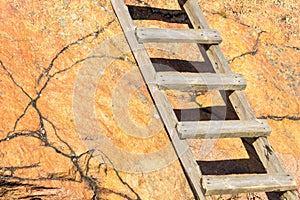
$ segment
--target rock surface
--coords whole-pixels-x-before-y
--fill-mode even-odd
[[[175,199],[194,199],[182,170],[171,147],[168,136],[164,130],[145,86],[139,74],[109,1],[98,0],[81,2],[68,0],[56,1],[1,1],[0,29],[0,110],[2,114],[0,124],[0,199]],[[205,13],[208,21],[212,28],[219,30],[223,38],[222,49],[226,58],[235,72],[243,74],[247,82],[246,96],[258,118],[268,119],[272,132],[269,139],[284,168],[292,173],[300,187],[300,110],[299,98],[300,86],[300,20],[298,15],[300,2],[291,0],[279,1],[268,0],[264,1],[204,1],[200,0],[199,4]],[[240,140],[227,140],[208,141],[191,141],[191,147],[197,158],[204,162],[216,157],[220,160],[237,159],[246,159],[247,155]],[[136,24],[157,27],[187,28],[186,19],[180,11],[174,11],[174,15],[146,10],[139,17],[149,15],[154,18],[164,18],[165,22],[147,20]],[[170,100],[174,106],[191,108],[200,104],[202,106],[223,105],[217,93],[200,94],[194,102],[192,94],[178,94],[176,100],[170,92]],[[155,47],[149,45],[149,54],[155,57],[162,56],[166,58],[175,57],[188,60],[200,59],[196,54],[186,54],[186,48],[194,53],[195,46],[183,46],[169,52],[165,46]],[[178,10],[180,6],[172,1],[165,2],[154,0],[140,1],[131,0],[126,2],[132,5]],[[263,194],[248,194],[230,197],[236,199],[247,199],[266,198]],[[229,197],[222,196],[215,198],[224,199]],[[166,21],[180,21],[171,24]],[[238,172],[242,167],[233,169]],[[146,134],[141,139],[140,134]]]

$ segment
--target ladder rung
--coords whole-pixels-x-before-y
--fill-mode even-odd
[[[200,73],[190,73],[168,72],[158,72],[157,75],[156,80],[161,89],[171,89],[184,90],[192,88],[196,90],[244,90],[246,87],[246,83],[242,75],[238,74],[234,74]]]
[[[271,131],[266,120],[225,120],[216,120],[214,121],[194,121],[178,122],[177,129],[180,139],[198,139],[227,138],[253,137],[269,136]]]
[[[221,43],[222,39],[218,31],[217,30],[205,29],[175,29],[153,28],[149,28],[139,27],[141,28],[136,28],[136,34],[138,41],[138,42],[143,43],[151,42],[168,43],[190,43],[211,44],[217,44]]]
[[[261,192],[282,191],[295,190],[297,189],[297,185],[290,174],[244,174],[242,175],[208,175],[202,177],[202,185],[205,191],[205,195],[210,195],[233,194],[242,193]]]

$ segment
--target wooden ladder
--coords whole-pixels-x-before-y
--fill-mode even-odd
[[[266,137],[270,134],[270,129],[266,121],[257,119],[251,109],[242,91],[246,86],[245,81],[241,75],[232,72],[218,45],[222,40],[218,32],[210,29],[198,4],[197,0],[179,0],[180,7],[185,10],[194,29],[137,28],[135,25],[127,7],[123,0],[111,0],[114,9],[133,54],[136,60],[147,87],[170,137],[175,150],[184,169],[187,178],[194,193],[196,199],[211,199],[211,195],[274,191],[282,193],[281,197],[284,199],[298,199],[296,191],[297,187],[296,183],[290,175],[285,173],[271,146]],[[199,167],[194,158],[186,139],[198,139],[200,138],[241,138],[243,142],[251,146],[256,152],[267,173],[263,174],[202,175]],[[179,121],[165,93],[165,89],[181,90],[185,90],[191,87],[196,90],[226,90],[229,95],[229,99],[240,120],[192,121]],[[204,48],[209,59],[213,66],[216,73],[190,73],[168,72],[156,72],[156,71],[150,59],[144,44],[149,42],[160,43],[197,43],[200,48]]]

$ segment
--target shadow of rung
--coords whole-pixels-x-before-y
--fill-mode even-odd
[[[159,72],[173,71],[182,72],[201,73],[213,73],[215,72],[213,68],[210,64],[211,63],[203,62],[190,61],[175,59],[155,58],[151,58],[151,60],[154,65],[156,71]]]
[[[210,107],[201,108],[183,109],[174,109],[175,114],[177,117],[179,121],[201,121],[220,120],[238,120],[238,117],[235,112],[230,111],[226,106],[214,106]]]
[[[262,164],[255,159],[242,159],[230,160],[210,161],[197,161],[198,165],[200,166],[201,172],[205,175],[217,175],[238,174],[246,174],[253,173],[262,174],[267,173],[262,165]]]
[[[186,24],[190,24],[190,22],[187,15],[184,11],[180,10],[172,10],[159,8],[147,7],[128,5],[127,6],[128,8],[130,13],[133,20],[155,20],[162,21],[170,23]]]

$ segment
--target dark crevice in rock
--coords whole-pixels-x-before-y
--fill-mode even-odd
[[[9,135],[7,135],[7,137],[0,139],[0,143],[7,141],[11,141],[9,140],[19,137],[37,137],[35,136],[36,132],[34,131],[20,131]]]
[[[284,47],[293,49],[299,51],[300,51],[300,47],[290,46],[284,46]]]
[[[0,184],[1,188],[8,187],[6,188],[11,188],[21,186],[35,186],[32,184],[27,184],[14,181],[10,181],[1,179],[0,182]]]
[[[27,166],[23,166],[7,167],[0,167],[0,171],[9,171],[11,174],[11,176],[13,176],[15,171],[23,169],[27,169],[34,168],[39,166],[39,163],[37,163]],[[0,173],[1,175],[1,172]]]
[[[49,65],[44,71],[45,72],[41,73],[37,80],[38,85],[43,76],[48,76],[49,73],[53,67],[54,63],[59,57],[61,55],[67,50],[71,47],[78,44],[88,38],[92,37],[96,38],[100,35],[99,34],[103,33],[106,28],[112,24],[115,20],[114,18],[113,20],[109,21],[106,25],[96,31],[93,32],[80,38],[75,41],[71,43],[70,43],[62,48],[52,59]]]
[[[122,183],[123,184],[128,187],[131,192],[135,194],[136,198],[136,200],[141,200],[141,199],[138,193],[135,191],[134,190],[128,183],[123,180],[118,171],[114,168],[113,167],[115,174],[116,172],[116,174],[118,178]]]
[[[89,176],[88,177],[89,165],[90,159],[92,158],[93,150],[90,150],[82,154],[77,155],[70,145],[60,137],[57,130],[58,130],[54,123],[49,120],[48,118],[44,117],[38,105],[38,101],[41,97],[43,92],[47,87],[50,81],[57,75],[65,72],[88,59],[94,58],[97,56],[92,56],[88,57],[78,60],[69,67],[63,69],[50,74],[50,72],[54,65],[56,60],[66,51],[71,47],[90,37],[97,38],[100,33],[104,32],[104,29],[108,27],[115,19],[108,23],[105,27],[100,29],[85,36],[67,45],[60,50],[52,59],[49,65],[39,77],[38,76],[37,83],[39,84],[42,78],[47,77],[43,85],[42,85],[35,98],[32,98],[25,90],[25,89],[18,84],[13,77],[12,73],[10,73],[1,60],[0,63],[2,67],[6,72],[9,76],[11,80],[30,100],[23,112],[16,120],[12,131],[10,131],[4,139],[0,139],[0,143],[3,142],[7,142],[13,139],[20,137],[32,137],[37,139],[41,141],[44,145],[46,147],[52,148],[56,153],[68,158],[72,162],[80,176],[79,182],[84,181],[94,193],[92,199],[96,200],[100,199],[99,195],[101,191],[100,184],[97,180]],[[5,171],[11,171],[11,175],[0,175],[0,180],[17,180],[21,182],[24,181],[33,181],[52,180],[65,181],[78,182],[75,178],[68,178],[58,177],[54,174],[50,174],[46,177],[32,178],[26,178],[14,176],[13,172],[18,169],[34,167],[38,167],[38,164],[33,164],[35,165],[14,168],[10,167],[4,167],[0,168]],[[30,107],[34,108],[39,118],[39,130],[29,130],[17,131],[17,127],[20,120],[25,116],[27,112]],[[59,141],[66,145],[70,153],[67,153],[61,150],[57,147],[52,144],[48,139],[47,131],[45,127],[45,123],[48,123],[54,131],[54,135],[56,136]],[[133,189],[130,185],[123,180],[116,169],[114,170],[122,184],[126,185],[136,196],[137,200],[141,199],[137,193]],[[81,167],[79,163],[79,159],[86,154],[90,155],[87,162],[86,166],[86,170],[84,171],[82,165]],[[110,190],[111,192],[123,197],[127,199],[131,199],[128,195],[116,192]],[[121,58],[113,58],[123,60],[125,60]],[[26,196],[26,198],[31,198],[31,196]],[[32,198],[39,197],[37,196],[32,196]]]
[[[7,175],[0,175],[0,181],[3,180],[17,180],[21,182],[24,181],[50,181],[48,180],[57,181],[63,181],[76,182],[80,182],[78,181],[73,178],[69,178],[57,177],[53,175],[50,174],[48,177],[31,178],[26,178],[17,176],[13,175],[15,176]]]
[[[47,77],[45,82],[37,93],[37,97],[33,98],[26,92],[24,88],[19,85],[15,80],[13,76],[5,66],[1,60],[0,65],[6,72],[12,81],[30,100],[23,112],[17,119],[15,122],[13,130],[9,132],[5,138],[0,139],[0,143],[3,142],[7,142],[18,137],[33,137],[40,140],[45,146],[53,149],[58,154],[65,157],[69,158],[75,167],[80,176],[81,180],[85,181],[94,193],[92,200],[96,200],[100,199],[98,195],[99,195],[99,187],[100,183],[96,180],[92,178],[87,175],[89,173],[84,172],[78,161],[80,157],[86,154],[91,154],[93,151],[89,151],[77,156],[76,156],[75,152],[68,143],[61,138],[58,133],[55,124],[45,117],[43,115],[38,106],[38,101],[42,95],[48,84],[55,76],[66,71],[92,57],[89,57],[78,60],[69,67],[63,69],[50,74],[50,72],[53,67],[56,60],[67,50],[72,46],[78,44],[82,41],[88,38],[93,37],[94,39],[98,37],[100,33],[103,33],[106,28],[116,20],[114,19],[107,23],[104,27],[85,36],[69,44],[64,47],[54,56],[49,65],[39,77],[38,76],[37,82],[39,83],[42,78]],[[53,180],[70,181],[77,182],[75,178],[73,179],[56,177],[55,174],[51,174],[47,177],[41,177],[37,179],[18,177],[13,174],[15,170],[24,168],[37,167],[37,164],[33,164],[35,165],[14,168],[12,167],[4,167],[0,168],[1,170],[11,171],[11,175],[0,175],[0,180],[7,179],[14,179],[20,181],[32,181],[49,180]],[[39,129],[32,131],[17,131],[18,122],[25,116],[27,112],[30,107],[33,107],[37,114],[39,118]],[[52,144],[48,139],[47,135],[47,131],[44,125],[45,122],[49,123],[53,130],[55,135],[61,142],[67,146],[71,154],[66,153],[61,150]]]
[[[137,192],[125,181],[123,180],[118,171],[117,171],[109,157],[103,153],[103,155],[110,163],[113,168],[114,171],[118,178],[121,182],[121,183],[127,187],[131,192],[135,194],[136,198],[135,200],[141,200],[141,198]]]
[[[298,51],[300,51],[300,47],[292,46],[279,46],[275,44],[269,43],[265,45],[277,48],[287,48],[292,49]]]
[[[42,194],[38,195],[28,195],[21,197],[17,198],[20,200],[24,199],[37,200],[41,200],[43,199],[39,197],[48,197],[55,196],[55,194],[48,194],[40,195]]]
[[[38,190],[51,189],[60,189],[56,187],[52,187],[40,186],[35,186],[35,185],[31,187],[31,189]]]
[[[112,193],[125,199],[130,200],[135,200],[137,199],[133,199],[127,195],[119,192],[117,192],[113,190],[105,188],[101,188],[101,193],[104,194],[108,194]]]
[[[249,28],[253,28],[259,32],[267,32],[265,31],[260,31],[260,28],[256,26],[252,26],[245,23],[241,21],[239,15],[241,13],[236,12],[229,4],[229,11],[237,18],[232,18],[227,15],[226,10],[216,11],[209,12],[213,15],[219,15],[223,17],[224,18],[231,19],[240,24],[244,26]],[[274,44],[267,44],[267,46],[270,45],[279,48],[288,48],[293,49],[297,51],[300,51],[300,47],[292,46],[281,46],[279,47]]]
[[[32,97],[25,91],[23,87],[22,88],[18,82],[17,83],[13,76],[11,72],[7,69],[3,62],[0,60],[0,64],[1,66],[6,72],[11,80],[14,84],[15,85],[21,90],[23,94],[25,94],[31,101],[32,99]]]
[[[86,169],[85,176],[89,176],[88,175],[90,168],[90,162],[93,157],[94,150],[93,149],[88,152],[89,156],[86,163]]]
[[[31,106],[32,102],[29,102],[25,108],[23,112],[17,119],[14,124],[14,125],[13,129],[10,133],[7,134],[10,134],[11,132],[15,132],[19,122],[25,115],[30,106]]]
[[[6,195],[11,192],[15,193],[18,189],[22,188],[26,188],[26,190],[35,191],[39,191],[39,193],[44,190],[47,193],[46,191],[51,190],[56,190],[60,188],[55,187],[37,186],[35,184],[23,183],[15,181],[9,180],[0,179],[0,197],[4,197],[6,199],[7,196]],[[29,195],[21,196],[23,197],[18,197],[18,199],[24,199],[40,197],[46,197],[55,196],[55,195],[50,193],[50,194]],[[15,197],[14,199],[16,199]]]
[[[261,34],[266,32],[264,31],[260,31],[257,36],[256,41],[253,47],[252,46],[252,50],[241,54],[232,58],[233,59],[228,60],[228,62],[229,64],[233,62],[235,61],[233,60],[246,56],[246,55],[250,55],[254,56],[258,51],[258,46],[260,39]]]
[[[300,119],[300,117],[294,116],[280,116],[269,115],[265,116],[257,117],[260,119],[271,119],[277,121],[284,121],[282,120],[287,119],[293,121],[299,121]]]
[[[85,174],[83,170],[80,166],[78,162],[78,158],[80,158],[80,156],[75,156],[77,157],[73,157],[72,160],[73,163],[80,175],[81,179],[85,181],[88,185],[90,189],[94,192],[94,194],[92,198],[92,200],[96,200],[100,199],[98,195],[99,195],[99,185],[98,187],[99,182],[95,179],[86,175]]]
[[[240,14],[237,12],[229,5],[229,11],[233,13],[232,14],[237,18],[232,18],[227,15],[226,10],[216,11],[209,12],[213,15],[219,15],[223,17],[223,18],[230,19],[238,23],[243,26],[250,28],[255,28],[256,30],[256,27],[252,27],[252,26],[245,23],[241,21],[238,15]]]
[[[72,155],[75,155],[75,152],[74,151],[69,144],[60,137],[57,132],[57,127],[54,125],[55,124],[46,118],[44,116],[43,119],[51,125],[54,131],[55,136],[60,140],[58,141],[60,141],[67,146],[70,151]],[[39,130],[43,133],[44,133],[47,131],[43,128],[42,128]]]

